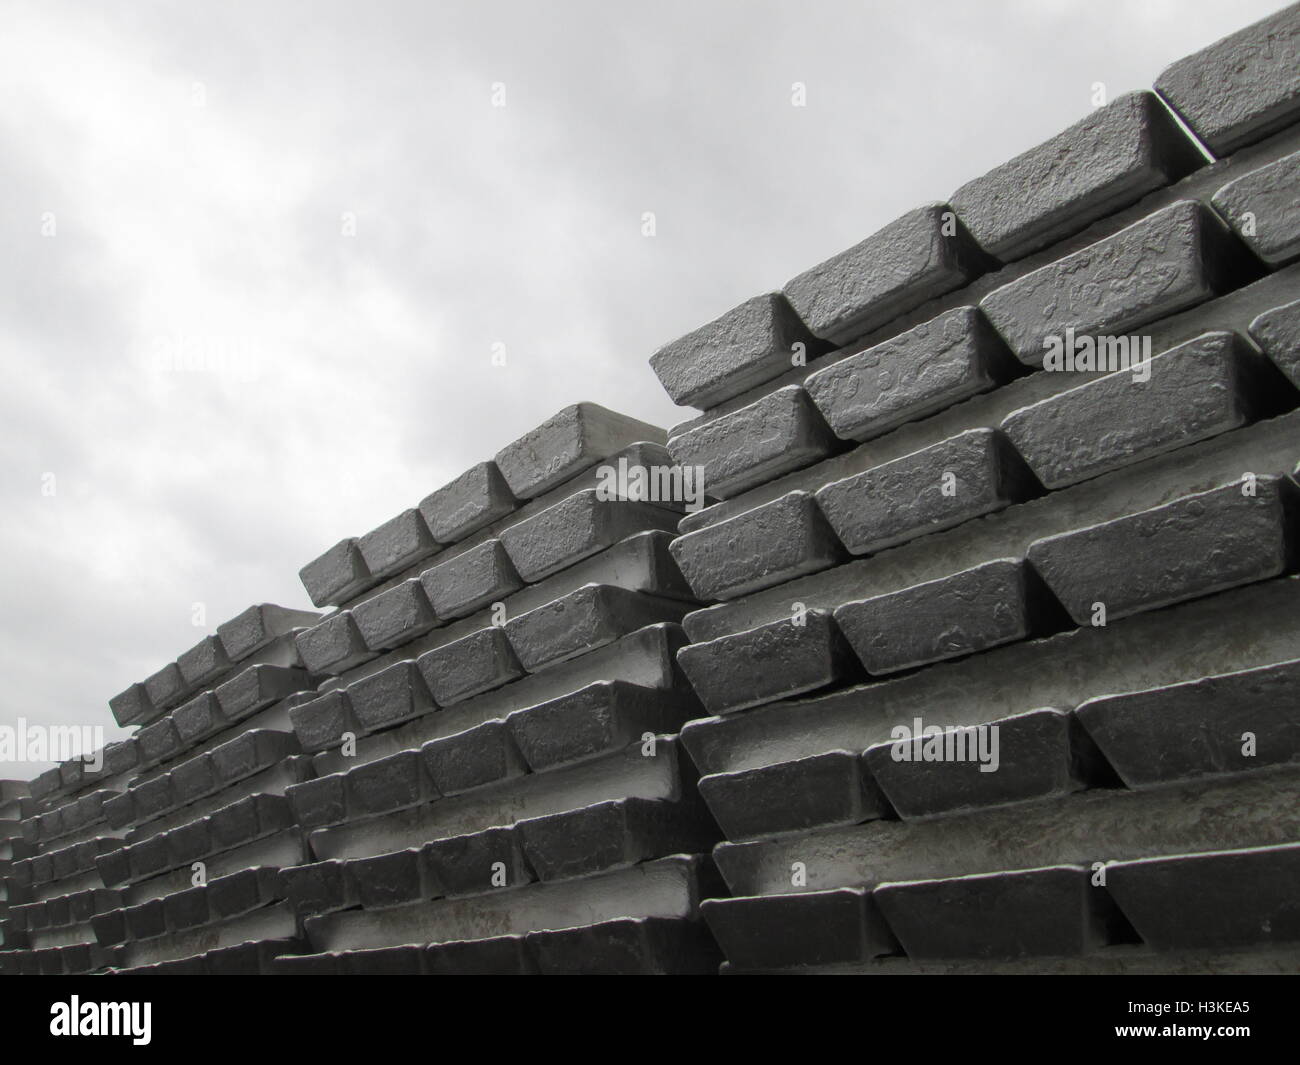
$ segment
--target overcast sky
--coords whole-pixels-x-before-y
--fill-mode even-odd
[[[106,699],[160,667],[251,602],[307,606],[297,569],[342,537],[366,532],[569,403],[588,399],[665,426],[681,419],[646,364],[654,348],[859,240],[906,210],[935,199],[1084,116],[1098,81],[1110,96],[1149,85],[1164,65],[1280,7],[1277,0],[906,2],[392,2],[5,3],[0,50],[0,486],[1,720],[113,725]],[[46,766],[0,764],[0,776],[28,777]],[[791,106],[793,83],[806,84],[806,107]],[[655,236],[642,236],[643,213],[655,213]],[[505,344],[506,365],[492,365],[493,344]],[[194,627],[194,603],[205,605],[207,626]]]

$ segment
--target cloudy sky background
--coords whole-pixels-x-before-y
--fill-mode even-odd
[[[331,543],[372,528],[567,404],[588,399],[665,426],[681,419],[646,365],[654,348],[855,242],[916,204],[935,199],[1085,115],[1096,81],[1112,96],[1149,85],[1164,65],[1280,7],[1278,0],[907,2],[391,2],[9,3],[0,40],[0,589],[0,721],[112,725],[106,698],[153,671],[253,601],[308,606],[296,571]],[[29,777],[46,766],[0,764],[0,776]],[[807,107],[791,106],[792,82],[806,83]],[[493,83],[505,84],[505,108],[492,107]],[[645,211],[656,214],[656,236],[640,232]],[[493,344],[505,344],[506,366],[492,365]],[[207,626],[194,627],[194,604],[205,604]]]

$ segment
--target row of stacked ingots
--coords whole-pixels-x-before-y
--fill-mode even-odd
[[[359,973],[837,971],[1296,971],[1300,962],[1300,615],[1296,465],[1300,453],[1300,6],[1289,8],[1169,67],[1150,91],[1118,98],[1046,142],[655,353],[651,364],[674,400],[702,412],[668,432],[588,403],[571,406],[375,530],[335,545],[300,571],[317,612],[257,604],[109,703],[132,738],[0,791],[0,968],[15,973]],[[700,471],[706,506],[654,493],[626,499],[602,490],[609,469]]]

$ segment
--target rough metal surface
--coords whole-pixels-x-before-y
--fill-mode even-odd
[[[311,626],[320,620],[320,614],[311,611],[288,609],[272,604],[263,603],[251,606],[232,619],[217,626],[216,632],[229,659],[233,661],[241,661],[278,638],[298,628]]]
[[[1236,428],[1252,419],[1265,407],[1267,383],[1258,359],[1233,333],[1216,332],[1188,342],[1150,360],[1145,381],[1135,372],[1118,371],[1009,414],[1000,427],[1042,483],[1050,489],[1060,488]]]
[[[469,615],[491,603],[503,600],[523,586],[523,581],[515,569],[500,540],[491,539],[430,568],[421,575],[420,580],[434,611],[440,618],[453,619]]]
[[[282,869],[280,874],[282,884],[289,899],[300,916],[328,912],[355,904],[355,894],[345,876],[343,863],[339,861],[322,861]]]
[[[490,721],[466,731],[432,741],[420,749],[432,781],[442,794],[451,795],[520,776],[530,770],[514,741],[512,731],[501,721]]]
[[[695,594],[702,599],[728,599],[787,581],[799,575],[825,568],[847,556],[810,494],[795,492],[767,504],[674,540],[669,549]]]
[[[1054,800],[1105,779],[1095,749],[1068,712],[1042,707],[964,730],[952,741],[964,740],[966,759],[953,761],[942,756],[947,736],[924,736],[874,745],[865,752],[864,761],[874,781],[901,817],[910,820],[1024,802]]]
[[[1261,138],[1300,117],[1300,6],[1292,5],[1168,66],[1156,80],[1155,88],[1212,151],[1219,157]]]
[[[730,712],[815,690],[852,675],[852,658],[828,613],[810,610],[795,617],[705,643],[692,644],[678,651],[678,661],[707,710],[713,714]]]
[[[950,201],[973,238],[983,250],[1006,263],[1047,246],[1203,165],[1203,159],[1154,94],[1146,90],[1122,95],[1045,142],[957,189]]]
[[[335,690],[308,701],[289,708],[288,713],[295,732],[303,749],[308,752],[325,749],[333,745],[344,732],[350,731],[355,734],[362,730],[355,718],[347,692],[342,690]]]
[[[915,420],[1006,382],[1014,373],[1005,345],[976,307],[964,307],[949,311],[890,340],[850,356],[810,375],[803,384],[812,400],[837,436],[847,440],[866,440],[885,433],[906,422]]]
[[[153,707],[143,684],[136,683],[117,695],[110,698],[109,705],[115,721],[122,726],[135,723],[149,716],[153,711]]]
[[[1066,338],[1068,328],[1078,335],[1118,336],[1133,333],[1156,319],[1176,313],[1212,297],[1227,283],[1223,277],[1238,267],[1242,253],[1233,251],[1233,238],[1223,222],[1195,200],[1180,201],[1091,246],[1023,276],[985,296],[979,306],[1018,357],[1029,366],[1042,364],[1047,340]]]
[[[541,425],[498,452],[495,462],[514,496],[522,500],[535,497],[635,442],[662,443],[667,438],[662,429],[590,403],[580,403],[565,408]]]
[[[806,576],[768,590],[690,613],[682,623],[694,640],[710,639],[789,616],[789,603],[794,599],[813,607],[832,609],[846,601],[894,591],[998,558],[1023,557],[1032,541],[1169,502],[1186,494],[1209,489],[1241,475],[1246,470],[1286,475],[1294,468],[1295,441],[1300,435],[1300,411],[1293,411],[1053,493],[1027,506],[1007,508],[997,519],[966,523],[940,534],[901,546],[898,550]]]
[[[309,687],[309,673],[301,669],[259,663],[244,670],[215,689],[215,695],[222,714],[230,720],[238,720]]]
[[[589,875],[676,853],[705,853],[720,836],[702,804],[686,800],[671,801],[630,797],[518,822],[517,828],[526,860],[542,881]]]
[[[163,761],[181,748],[181,739],[172,721],[167,717],[140,730],[135,738],[142,762],[147,764]]]
[[[791,861],[806,863],[808,891],[889,881],[940,878],[1064,864],[1082,864],[1204,852],[1234,847],[1271,845],[1295,840],[1297,779],[1295,772],[1264,771],[1208,783],[1135,791],[1118,788],[1093,788],[1047,803],[1021,803],[961,816],[896,821],[883,819],[806,834],[718,845],[713,856],[734,894],[805,891],[790,884]]]
[[[150,704],[159,709],[167,709],[175,705],[185,693],[187,686],[176,663],[169,663],[150,675],[143,683]]]
[[[207,636],[192,648],[178,656],[177,665],[186,686],[191,689],[228,671],[233,663],[222,642],[213,636]]]
[[[1300,299],[1267,312],[1252,320],[1249,328],[1250,335],[1275,364],[1281,369],[1295,386],[1300,388]]]
[[[1257,767],[1300,761],[1300,659],[1247,670],[1204,677],[1179,684],[1095,698],[1077,707],[1076,716],[1128,788],[1141,788],[1207,776],[1245,772]]]
[[[1294,577],[1262,583],[1099,626],[1074,629],[1047,638],[1015,643],[964,659],[885,680],[758,708],[752,712],[689,722],[682,731],[697,765],[706,773],[737,770],[815,754],[828,749],[862,749],[894,738],[897,724],[912,726],[919,715],[927,726],[968,727],[1022,712],[1026,706],[1074,707],[1096,696],[1180,682],[1210,673],[1252,668],[1291,658],[1300,635],[1300,602]]]
[[[998,560],[902,590],[844,604],[834,610],[834,622],[868,672],[876,676],[980,651],[1041,632],[1057,604],[1019,559]]]
[[[987,265],[947,204],[934,203],[912,210],[853,247],[793,278],[783,287],[786,298],[814,334],[838,344],[847,343],[902,313],[966,283]]]
[[[331,774],[293,785],[286,790],[286,797],[292,805],[296,821],[306,830],[343,821],[347,815],[347,799],[343,774]]]
[[[681,465],[702,467],[704,490],[711,496],[725,498],[794,469],[811,464],[835,450],[839,444],[803,388],[790,385],[776,391],[748,407],[706,423],[670,440],[668,446],[675,461]]]
[[[347,689],[348,705],[357,722],[366,730],[372,730],[401,722],[426,712],[436,705],[415,662],[402,661],[355,683]]]
[[[789,369],[796,344],[802,344],[805,351],[816,342],[781,293],[769,293],[751,299],[704,326],[660,348],[650,359],[651,366],[674,403],[704,408],[713,406]]]
[[[426,632],[437,624],[438,618],[426,595],[421,580],[410,579],[354,605],[349,611],[368,649],[377,652],[406,642]]]
[[[413,720],[407,725],[358,740],[356,758],[368,759],[419,746],[430,740],[493,718],[505,718],[517,712],[529,710],[571,694],[609,677],[619,677],[630,683],[663,690],[675,689],[681,683],[675,669],[675,653],[684,640],[681,628],[673,623],[649,626],[560,665],[478,697],[466,708]],[[352,761],[333,750],[317,757],[318,772],[332,772],[346,768]]]
[[[419,510],[412,507],[358,538],[358,548],[371,577],[378,579],[398,572],[414,562],[438,551],[440,546],[434,539]]]
[[[365,817],[404,808],[418,803],[434,794],[431,782],[418,751],[404,751],[389,757],[358,766],[342,776],[348,817]]]
[[[1077,385],[1087,378],[1081,373],[1032,373],[916,422],[909,423],[866,443],[835,455],[684,516],[680,528],[683,534],[716,522],[797,489],[814,491],[823,485],[940,442],[970,428],[995,428],[1010,412]],[[1252,319],[1295,298],[1300,289],[1300,264],[1294,264],[1278,272],[1150,326],[1152,354],[1159,353],[1212,331],[1233,330],[1244,336]]]
[[[1029,547],[1028,560],[1079,625],[1097,624],[1099,604],[1105,608],[1102,623],[1282,573],[1294,558],[1294,484],[1275,477],[1259,478],[1253,490],[1248,482],[1230,484],[1127,517],[1041,540]]]
[[[288,755],[298,753],[300,748],[293,734],[266,729],[252,729],[233,739],[214,748],[210,753],[213,769],[217,777],[224,782],[235,781],[276,763]]]
[[[658,623],[679,621],[689,608],[679,602],[615,587],[592,584],[585,586],[554,602],[509,620],[505,626],[505,634],[524,668],[532,673],[607,644],[638,629]]]
[[[359,903],[365,908],[374,909],[414,902],[436,893],[436,888],[426,880],[420,854],[416,848],[346,862],[345,874],[353,880]],[[419,953],[409,948],[403,948],[412,954]]]
[[[1113,863],[1106,870],[1107,889],[1147,944],[1161,950],[1202,947],[1221,948],[1253,944],[1293,942],[1300,937],[1300,912],[1294,903],[1300,891],[1300,843]]]
[[[420,502],[419,509],[435,541],[445,544],[456,543],[481,528],[510,513],[518,505],[496,464],[488,460],[477,464]]]
[[[868,891],[847,888],[824,892],[812,892],[789,896],[763,896],[707,900],[700,910],[730,962],[741,967],[783,966],[800,963],[815,964],[856,961],[894,952],[898,946]]]
[[[489,627],[423,654],[416,662],[438,706],[449,707],[520,677],[525,673],[501,627]]]
[[[934,880],[881,884],[873,892],[874,900],[909,957],[919,959],[974,957],[986,958],[1057,957],[1084,953],[1111,941],[1111,928],[1117,925],[1114,904],[1103,888],[1091,885],[1090,870],[1081,866],[1056,866],[1043,869]]]
[[[1266,263],[1276,268],[1300,256],[1300,151],[1256,170],[1225,185],[1212,198],[1212,205],[1229,223],[1240,238]]]
[[[1007,440],[995,430],[971,430],[944,442],[818,489],[814,499],[842,544],[853,554],[873,553],[927,533],[936,532],[1027,498],[1036,490],[1036,482]]]
[[[513,828],[497,827],[481,832],[431,841],[422,847],[422,854],[447,897],[480,895],[490,891],[497,885],[515,887],[533,880],[533,874],[523,857],[518,836]]]
[[[355,538],[348,538],[341,541],[302,568],[299,576],[312,602],[319,607],[343,602],[370,583],[370,574]]]
[[[502,936],[488,939],[452,941],[430,945],[425,952],[425,971],[433,975],[534,975],[538,973],[537,963],[525,936]]]
[[[675,511],[650,502],[602,498],[596,489],[579,492],[502,532],[500,541],[520,577],[528,583],[538,581],[637,533],[655,530],[676,533],[679,516]]]
[[[865,770],[859,752],[831,751],[819,755],[749,770],[705,776],[699,782],[700,791],[730,841],[833,825],[856,824],[869,819],[891,815],[891,808]]]
[[[692,700],[682,694],[631,684],[622,680],[605,680],[586,686],[573,693],[511,714],[506,721],[529,766],[537,772],[564,767],[625,748],[648,735],[676,732],[687,717],[693,713]]]
[[[373,656],[357,624],[350,611],[341,611],[315,626],[296,634],[295,643],[305,667],[313,673],[328,674],[341,673]]]
[[[532,933],[526,937],[526,944],[536,962],[536,971],[542,974],[643,975],[674,974],[715,974],[722,957],[712,937],[698,920],[646,917],[603,922],[585,927]]]

